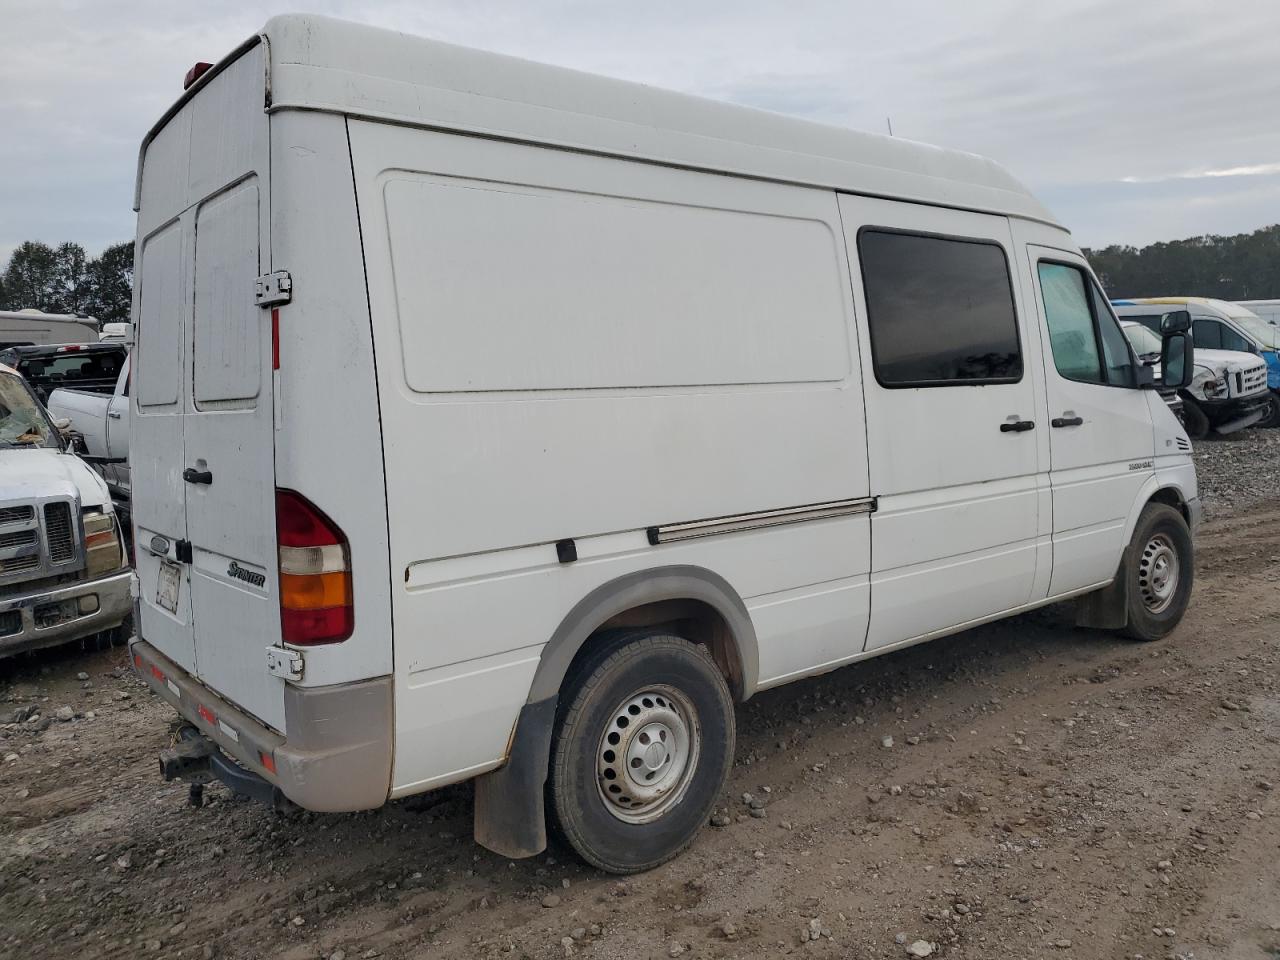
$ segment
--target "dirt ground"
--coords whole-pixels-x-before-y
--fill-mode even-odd
[[[212,786],[203,809],[186,805],[186,787],[161,783],[155,764],[173,714],[130,675],[122,649],[61,651],[0,663],[0,957],[437,958],[749,958],[786,955],[819,958],[935,957],[1280,958],[1280,661],[1280,508],[1274,503],[1216,515],[1198,537],[1198,582],[1188,618],[1170,639],[1147,646],[1072,627],[1070,608],[1052,608],[761,694],[739,709],[737,760],[722,801],[729,825],[707,828],[687,853],[661,869],[622,881],[593,872],[559,846],[535,860],[510,862],[472,844],[467,788],[427,795],[361,816],[278,815]],[[745,793],[764,801],[764,816],[749,816]],[[8,723],[36,706],[42,719]],[[60,706],[74,710],[74,720],[53,720]]]

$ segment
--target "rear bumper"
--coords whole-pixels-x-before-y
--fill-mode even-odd
[[[287,798],[302,808],[322,812],[342,812],[377,808],[386,802],[390,788],[392,756],[392,685],[390,677],[311,689],[285,684],[285,725],[290,734],[287,738],[267,727],[207,688],[141,638],[134,638],[129,647],[135,670],[161,698],[240,765],[280,789]]]
[[[0,656],[79,639],[120,625],[131,612],[130,581],[131,571],[127,568],[106,577],[61,585],[55,588],[0,598]]]

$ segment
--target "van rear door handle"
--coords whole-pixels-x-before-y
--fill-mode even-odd
[[[194,468],[188,467],[183,472],[183,478],[186,482],[194,484],[205,484],[207,485],[212,483],[212,475],[211,471],[205,470],[201,471]]]
[[[1062,417],[1052,419],[1051,424],[1054,428],[1070,427],[1083,425],[1083,418],[1079,416],[1072,416],[1070,417]]]
[[[1000,432],[1021,432],[1033,430],[1035,425],[1034,421],[1028,420],[1016,420],[1004,422],[1000,424]]]

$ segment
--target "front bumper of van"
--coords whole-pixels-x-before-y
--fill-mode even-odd
[[[126,569],[100,578],[63,584],[51,589],[38,590],[0,598],[0,657],[75,640],[119,626],[131,612],[130,582],[131,570]],[[15,583],[14,588],[21,591],[23,585]]]
[[[1226,435],[1244,429],[1257,423],[1265,417],[1269,411],[1270,397],[1266,391],[1251,397],[1209,401],[1199,401],[1201,407],[1210,423],[1217,433]]]
[[[132,639],[129,650],[136,671],[154,691],[222,752],[250,773],[279,789],[286,798],[304,809],[320,812],[345,812],[378,808],[386,802],[390,789],[392,754],[392,685],[390,676],[325,687],[307,688],[284,684],[286,737],[275,732],[206,687],[140,637]]]

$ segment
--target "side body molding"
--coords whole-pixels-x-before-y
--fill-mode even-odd
[[[672,600],[701,601],[717,611],[727,624],[737,654],[735,699],[744,700],[755,691],[759,666],[757,639],[745,603],[722,577],[704,568],[680,565],[632,572],[598,587],[576,604],[548,641],[511,738],[507,764],[476,779],[474,830],[476,842],[495,852],[512,858],[533,856],[547,847],[544,792],[559,692],[572,661],[588,638],[610,618],[646,604]]]

